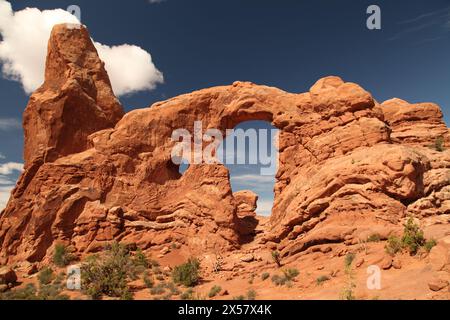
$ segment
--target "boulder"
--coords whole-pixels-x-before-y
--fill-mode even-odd
[[[449,285],[449,282],[445,280],[441,279],[432,279],[428,284],[430,290],[435,291],[439,291],[443,289]]]
[[[5,267],[0,268],[0,284],[6,284],[4,285],[14,284],[17,280],[17,276],[13,269],[12,269],[9,267],[5,266]]]

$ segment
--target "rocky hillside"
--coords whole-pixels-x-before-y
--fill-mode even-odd
[[[412,275],[424,283],[405,283],[385,291],[385,298],[429,298],[429,281],[450,281],[450,150],[450,132],[443,121],[439,106],[432,103],[411,104],[398,98],[379,103],[364,88],[336,77],[320,78],[307,93],[288,93],[276,88],[242,82],[197,91],[124,114],[122,107],[112,91],[108,76],[85,28],[75,29],[59,25],[54,28],[49,41],[45,83],[32,96],[24,114],[25,150],[25,169],[6,208],[0,215],[0,265],[36,264],[40,267],[50,263],[56,244],[65,244],[79,258],[100,251],[112,241],[134,245],[149,253],[157,251],[162,263],[175,264],[190,256],[197,256],[206,261],[219,251],[228,265],[228,274],[218,277],[225,282],[273,268],[270,255],[275,252],[288,264],[296,263],[301,270],[310,269],[310,279],[299,285],[303,291],[299,298],[335,298],[343,279],[320,296],[314,284],[317,272],[337,277],[337,270],[348,252],[359,252],[363,243],[368,257],[357,259],[360,267],[367,263],[384,264],[384,269],[390,269],[394,261],[400,271],[398,278],[409,282]],[[280,161],[276,178],[274,207],[270,220],[259,217],[254,213],[256,196],[249,192],[232,193],[227,169],[221,165],[191,165],[182,176],[171,160],[172,131],[183,128],[193,131],[194,122],[199,120],[224,132],[247,120],[265,120],[279,129]],[[401,237],[407,217],[412,217],[428,238],[436,239],[437,245],[421,258],[404,257],[410,271],[403,270],[400,262],[385,253],[384,242],[395,235]],[[267,298],[292,298],[275,286],[261,296]],[[218,278],[206,267],[204,277]],[[365,270],[361,269],[360,276],[364,284]],[[420,288],[408,292],[409,287]]]

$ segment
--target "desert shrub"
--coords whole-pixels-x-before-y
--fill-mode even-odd
[[[345,258],[344,263],[345,275],[346,273],[347,279],[345,285],[341,293],[341,299],[344,300],[354,300],[354,296],[353,291],[356,287],[354,276],[354,273],[352,268],[352,264],[356,256],[354,253],[348,253]]]
[[[170,292],[168,292],[168,293],[162,296],[162,300],[171,300],[173,296],[174,295]]]
[[[350,268],[356,256],[354,253],[348,253],[345,257],[344,264],[346,269]]]
[[[37,291],[36,287],[32,284],[28,284],[26,287],[22,288],[14,289],[0,294],[0,300],[38,300],[37,295]]]
[[[270,274],[266,272],[261,275],[261,279],[264,281],[268,279],[270,276]]]
[[[54,280],[55,276],[52,269],[48,267],[44,267],[39,273],[38,276],[38,280],[41,285],[45,285],[49,284]]]
[[[190,288],[185,291],[185,292],[181,294],[181,297],[180,295],[181,300],[193,300],[194,292],[192,288]]]
[[[437,245],[436,241],[433,239],[426,241],[424,245],[424,249],[428,252],[430,252],[433,247]]]
[[[250,289],[247,293],[247,300],[255,300],[257,295],[256,291],[252,289]]]
[[[44,285],[40,286],[40,288],[38,294],[38,299],[41,300],[69,300],[69,298],[67,295],[63,295],[61,294],[62,288],[61,284],[54,283],[52,284]]]
[[[150,293],[153,295],[160,295],[166,292],[166,284],[164,282],[160,282],[162,283],[159,283],[155,286],[151,288]]]
[[[162,274],[162,271],[159,266],[155,265],[154,265],[151,270],[153,270],[151,271],[155,274]]]
[[[83,290],[94,299],[99,299],[103,295],[116,297],[127,300],[133,297],[128,288],[127,282],[135,276],[135,266],[130,256],[129,251],[125,246],[118,243],[113,243],[99,256],[91,256],[82,266],[82,282]]]
[[[399,252],[403,249],[403,245],[401,239],[398,239],[400,238],[394,236],[390,236],[387,241],[387,243],[385,247],[385,251],[389,254],[392,255],[394,255]]]
[[[271,279],[274,284],[278,286],[282,286],[285,285],[290,288],[291,286],[292,288],[292,281],[299,275],[299,271],[298,270],[294,268],[289,268],[291,269],[287,269],[283,270],[283,275],[273,275]]]
[[[425,244],[425,240],[423,232],[416,223],[415,225],[413,218],[409,218],[407,222],[404,227],[404,231],[402,239],[402,245],[408,249],[410,254],[416,254],[420,247]]]
[[[0,300],[68,300],[69,296],[62,294],[61,293],[63,289],[61,283],[57,283],[57,279],[55,279],[52,284],[51,280],[45,284],[40,284],[38,290],[34,284],[28,284],[23,288],[14,289],[6,292],[0,295]],[[48,281],[48,278],[44,279]],[[48,271],[45,272],[48,274]]]
[[[75,258],[68,250],[66,246],[62,244],[56,244],[55,247],[53,255],[53,262],[56,266],[60,267],[64,267],[70,264],[70,262],[74,260]]]
[[[181,300],[206,300],[206,297],[201,295],[193,290],[194,289],[190,288],[184,292],[180,297]]]
[[[356,286],[353,282],[351,282],[347,284],[347,285],[344,289],[341,295],[341,299],[344,300],[355,300],[354,291],[354,290]]]
[[[195,258],[190,258],[187,262],[174,268],[172,275],[173,280],[175,283],[185,285],[186,287],[190,287],[195,286],[198,282],[199,278],[199,274],[200,264],[199,260]]]
[[[140,267],[146,269],[150,266],[149,262],[147,258],[140,248],[138,248],[133,258],[133,263],[136,267]]]
[[[285,277],[287,281],[291,281],[295,279],[299,274],[299,273],[298,269],[292,268],[288,269],[283,270],[284,277]]]
[[[211,288],[209,294],[207,295],[211,298],[215,297],[221,290],[221,287],[216,285]]]
[[[179,289],[177,287],[173,282],[170,282],[166,284],[166,288],[170,291],[172,295],[179,295],[180,293]]]
[[[381,236],[379,234],[376,233],[371,235],[367,238],[368,243],[369,242],[380,242],[381,240]]]
[[[273,275],[271,279],[274,284],[278,286],[282,286],[286,284],[287,280],[284,276],[277,275]]]
[[[274,250],[276,251],[272,251],[271,255],[273,260],[279,268],[280,267],[282,266],[281,261],[281,256],[279,252],[279,251]]]
[[[244,295],[241,295],[233,297],[233,300],[245,300],[245,296]]]
[[[154,285],[154,283],[153,278],[152,280],[148,274],[146,274],[145,276],[144,274],[143,281],[147,288],[151,289]]]
[[[323,276],[319,276],[316,280],[316,283],[318,286],[323,284],[325,282],[331,279],[327,276],[325,275],[321,275]]]
[[[443,152],[445,150],[444,145],[444,141],[443,137],[437,137],[435,140],[434,146],[435,150],[439,152]]]

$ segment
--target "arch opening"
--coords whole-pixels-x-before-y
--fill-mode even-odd
[[[227,136],[217,149],[217,156],[228,169],[230,174],[230,180],[233,193],[249,190],[258,196],[255,213],[258,215],[267,217],[271,215],[274,199],[274,191],[275,177],[277,172],[278,156],[277,140],[278,130],[270,122],[257,120],[242,122],[229,132]]]

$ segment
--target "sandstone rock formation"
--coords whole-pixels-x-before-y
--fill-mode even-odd
[[[317,245],[329,243],[354,243],[376,232],[384,239],[401,228],[401,219],[407,215],[432,216],[450,212],[450,152],[434,150],[430,147],[438,137],[448,144],[450,136],[438,107],[433,104],[409,104],[397,98],[379,105],[369,93],[356,84],[346,82],[335,76],[319,80],[307,93],[296,94],[246,82],[236,82],[232,85],[210,88],[183,95],[122,115],[122,109],[113,94],[107,76],[85,29],[68,29],[61,25],[54,28],[50,39],[45,83],[32,97],[24,115],[26,168],[0,218],[0,263],[28,260],[34,262],[49,259],[54,245],[59,242],[68,244],[80,255],[95,251],[111,240],[135,243],[144,249],[172,242],[181,243],[194,254],[211,250],[233,250],[248,241],[258,221],[253,215],[256,199],[251,193],[232,193],[228,170],[221,164],[191,164],[183,176],[171,159],[171,152],[176,142],[171,139],[174,129],[185,129],[193,133],[194,121],[200,121],[224,133],[245,120],[262,120],[270,122],[279,129],[280,160],[276,180],[273,212],[259,241],[278,248],[285,257]]]
[[[119,101],[114,95],[104,64],[99,58],[86,28],[68,28],[64,25],[58,25],[53,29],[49,42],[44,84],[31,96],[30,101],[24,113],[23,122],[25,134],[25,148],[24,152],[25,166],[29,167],[35,162],[51,162],[63,156],[83,151],[89,147],[87,137],[91,134],[102,129],[111,128],[120,120],[124,113]]]

